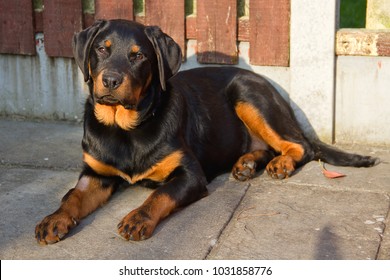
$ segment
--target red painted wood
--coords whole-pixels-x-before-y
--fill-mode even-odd
[[[197,1],[197,14],[185,17],[184,0],[145,0],[145,15],[137,15],[136,20],[149,25],[158,25],[177,42],[185,53],[185,39],[196,39],[198,43],[198,62],[205,63],[235,64],[238,60],[237,51],[237,41],[250,41],[250,63],[256,65],[266,65],[289,66],[290,0],[262,0],[250,1],[250,17],[237,19],[237,0]],[[44,12],[34,12],[31,0],[0,0],[0,53],[35,54],[35,47],[34,32],[44,32],[45,38],[45,49],[49,56],[72,57],[71,43],[73,34],[90,25],[96,19],[124,18],[132,20],[136,17],[133,12],[133,0],[95,0],[95,15],[82,15],[81,0],[44,0]]]
[[[238,41],[242,41],[249,42],[250,35],[250,28],[249,19],[247,18],[239,18],[238,25]]]
[[[198,17],[190,15],[192,16],[187,16],[185,21],[186,29],[186,36],[185,34],[186,39],[196,39],[197,37],[197,29],[196,25],[197,21],[197,18]]]
[[[90,26],[94,23],[95,19],[95,15],[94,14],[90,14],[84,13],[83,16],[83,27],[86,28]]]
[[[249,17],[250,25],[250,63],[254,65],[285,66],[289,66],[289,54],[290,22],[290,0],[259,0],[255,1],[250,1],[250,13]]]
[[[148,25],[156,25],[160,27],[164,33],[168,34],[171,37],[178,43],[181,48],[184,59],[186,50],[185,45],[185,5],[184,0],[145,0],[145,23]]]
[[[34,11],[34,32],[37,33],[42,33],[43,31],[43,12],[41,11]]]
[[[197,28],[198,50],[198,62],[203,63],[235,64],[238,62],[237,47],[237,0],[215,0],[213,1],[197,1]]]
[[[122,19],[133,20],[134,19],[133,6],[133,0],[95,0],[95,19],[118,19],[118,18]]]
[[[5,53],[29,55],[33,55],[36,54],[34,33],[32,0],[0,0],[0,53]]]
[[[77,0],[44,0],[43,22],[45,49],[46,53],[50,56],[61,57],[73,57],[72,46],[72,39],[75,32],[82,30],[82,10],[81,1]]]

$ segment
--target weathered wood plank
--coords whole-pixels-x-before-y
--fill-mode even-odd
[[[186,17],[186,36],[185,34],[186,39],[196,39],[197,37],[197,29],[196,25],[197,21],[197,17],[192,15]]]
[[[247,17],[240,17],[238,21],[238,41],[242,41],[249,42],[250,38],[250,29],[249,18]]]
[[[32,0],[15,0],[11,1],[7,0],[0,0],[0,53],[8,53],[17,54],[32,55],[36,54],[34,33]]]
[[[183,58],[185,58],[186,49],[185,46],[185,6],[184,0],[164,0],[160,1],[152,0],[145,0],[145,24],[150,25],[156,25],[160,27],[162,31],[172,37],[179,45],[181,49],[183,54]]]
[[[256,65],[281,66],[289,66],[289,49],[290,27],[290,0],[258,0],[256,1],[250,1],[250,13],[249,17],[250,25],[250,63]]]
[[[238,41],[250,42],[249,41],[250,36],[249,33],[249,29],[250,31],[249,24],[249,18],[247,17],[242,17],[238,19]],[[191,15],[186,17],[186,39],[195,39],[196,41],[197,35],[197,17],[195,16]]]
[[[357,29],[342,29],[337,32],[336,39],[336,55],[345,55],[368,56],[390,56],[390,30],[379,30]]]
[[[134,19],[133,4],[133,0],[95,0],[95,19],[118,19],[118,18],[122,19],[133,20]]]
[[[60,57],[73,57],[72,46],[72,40],[74,33],[80,31],[82,28],[82,8],[81,1],[77,0],[44,0],[43,23],[45,46],[45,51],[49,56]]]
[[[34,11],[34,32],[37,33],[42,33],[43,31],[43,11]]]
[[[197,1],[197,28],[198,54],[197,60],[201,63],[238,64],[237,35],[237,0],[215,0],[213,1]]]
[[[94,14],[92,14],[84,13],[83,16],[83,28],[86,28],[90,26],[94,23],[95,19]]]

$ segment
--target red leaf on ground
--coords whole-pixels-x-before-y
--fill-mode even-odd
[[[334,171],[330,171],[325,168],[323,163],[319,160],[319,164],[321,168],[322,172],[324,176],[331,179],[344,177],[347,175]]]

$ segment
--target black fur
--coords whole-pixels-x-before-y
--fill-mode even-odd
[[[74,37],[73,46],[76,61],[89,85],[90,93],[85,106],[83,148],[84,152],[107,167],[99,168],[87,160],[80,177],[93,186],[90,178],[95,178],[102,188],[116,188],[124,178],[131,178],[149,171],[165,158],[180,150],[182,158],[161,180],[154,182],[147,175],[142,182],[157,189],[144,205],[130,213],[118,226],[120,234],[127,239],[139,240],[149,237],[155,226],[150,226],[150,220],[155,224],[173,210],[165,211],[159,201],[163,197],[174,203],[173,208],[184,206],[199,199],[207,193],[206,184],[219,174],[231,170],[235,163],[243,170],[233,175],[238,179],[246,180],[252,177],[255,168],[259,169],[274,164],[272,168],[267,169],[274,177],[283,178],[291,175],[294,169],[314,159],[319,159],[333,164],[370,167],[380,162],[375,158],[345,153],[316,140],[308,140],[300,128],[289,105],[265,78],[249,71],[232,67],[208,67],[178,72],[182,59],[180,47],[157,27],[146,27],[138,23],[121,20],[99,21]],[[269,143],[262,143],[269,151],[260,151],[257,160],[237,161],[242,155],[253,152],[253,144],[267,142],[263,139],[255,139],[235,111],[239,103],[252,105],[259,114],[252,113],[253,116],[262,116],[265,122],[264,129],[273,133],[274,137],[279,138],[298,151],[302,149],[302,156],[293,155],[290,148],[285,151],[285,155],[298,158],[290,164],[274,163],[284,157],[278,157],[282,151],[272,148]],[[112,109],[136,113],[135,122],[129,129],[120,123],[129,121],[122,116],[113,121],[103,113]],[[47,220],[44,226],[37,225],[37,238],[42,244],[42,231],[48,231]],[[74,189],[89,190],[90,186],[81,183]],[[103,106],[100,117],[97,113],[99,106]],[[161,166],[158,171],[165,172],[167,167]],[[76,221],[82,218],[69,214]],[[50,244],[52,239],[43,241]],[[63,199],[68,200],[72,193]],[[153,218],[157,211],[159,217]]]

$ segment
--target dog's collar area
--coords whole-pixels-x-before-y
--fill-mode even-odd
[[[154,91],[146,96],[141,102],[140,107],[139,105],[139,110],[141,113],[141,119],[139,125],[140,125],[155,117],[156,114],[159,107],[160,107],[162,90],[160,89],[155,91]]]
[[[124,108],[128,110],[136,110],[136,105],[123,105]]]

